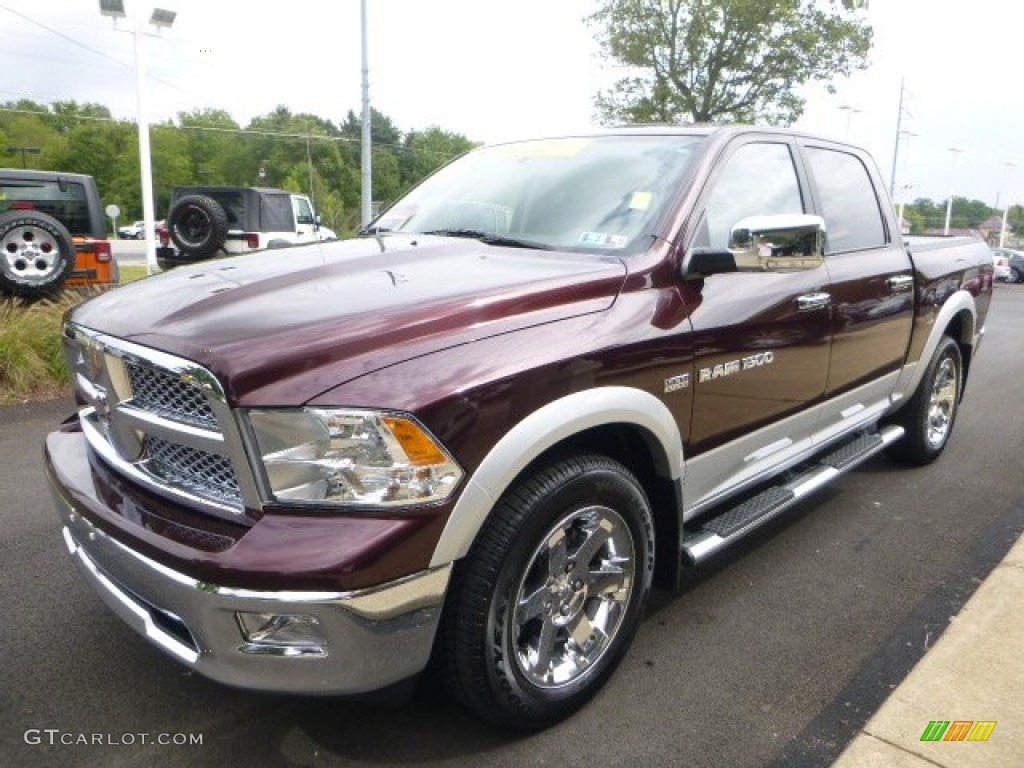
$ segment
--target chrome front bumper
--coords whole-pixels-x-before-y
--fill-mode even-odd
[[[149,641],[199,673],[225,684],[267,691],[318,694],[354,694],[380,689],[421,672],[429,658],[451,570],[450,564],[370,589],[351,592],[277,592],[230,588],[201,582],[133,551],[86,520],[56,485],[52,489],[63,528],[62,533],[67,549],[84,576],[112,610]],[[308,617],[323,642],[294,645],[250,641],[244,634],[237,613]]]

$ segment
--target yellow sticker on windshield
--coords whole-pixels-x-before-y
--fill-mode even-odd
[[[652,193],[647,191],[635,191],[632,196],[628,207],[633,210],[645,211],[649,208],[652,201]]]
[[[571,157],[576,155],[592,142],[592,139],[576,138],[563,138],[512,143],[494,147],[492,151],[501,155],[520,157]]]

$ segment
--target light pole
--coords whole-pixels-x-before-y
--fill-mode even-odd
[[[862,111],[858,108],[845,104],[839,106],[839,109],[847,112],[846,125],[846,139],[849,140],[851,132],[851,127],[853,115]]]
[[[6,152],[11,153],[20,153],[22,158],[22,165],[23,169],[27,169],[27,163],[26,154],[38,154],[42,151],[39,147],[19,146],[6,146]]]
[[[1005,247],[1005,243],[1009,205],[1008,201],[1004,203],[999,242],[999,248]],[[1010,162],[1005,163],[1008,169],[1007,192],[1007,200],[1009,197],[1009,189],[1011,186],[1013,173],[1016,163]]]
[[[147,273],[152,274],[157,271],[156,252],[154,199],[150,137],[147,109],[145,79],[146,64],[144,40],[146,35],[141,16],[137,8],[133,18],[133,31],[136,83],[138,137],[140,160],[140,176],[142,191],[143,215],[145,222],[145,242]],[[154,7],[148,23],[158,30],[172,26],[176,17],[176,12]],[[112,18],[116,24],[117,19],[126,17],[124,0],[99,0],[101,14]]]
[[[369,77],[368,44],[366,0],[361,0],[361,41],[362,61],[361,74],[362,96],[361,165],[362,186],[361,191],[361,226],[366,227],[372,218],[372,180],[371,123],[372,117],[369,93]]]
[[[952,205],[953,201],[953,192],[954,186],[953,184],[957,153],[958,154],[964,150],[956,147],[948,147],[951,154],[950,187],[950,193],[947,202],[944,230],[944,235],[948,235],[950,227]]]

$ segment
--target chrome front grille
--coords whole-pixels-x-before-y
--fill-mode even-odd
[[[235,473],[230,461],[227,457],[183,445],[173,443],[150,434],[146,440],[146,452],[149,458],[149,470],[170,483],[190,490],[199,495],[210,496],[234,505],[242,505],[241,494]]]
[[[65,345],[78,393],[88,405],[79,412],[83,430],[91,446],[112,467],[151,490],[230,520],[259,508],[259,496],[246,454],[243,438],[219,381],[209,370],[192,361],[72,325],[65,330]]]
[[[131,386],[133,404],[142,409],[178,421],[212,429],[218,429],[217,420],[202,388],[168,371],[132,361],[126,361],[126,367]]]

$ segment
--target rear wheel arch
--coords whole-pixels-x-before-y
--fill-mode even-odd
[[[947,336],[955,342],[959,348],[962,360],[961,383],[959,398],[962,400],[971,363],[974,346],[975,326],[975,316],[970,312],[962,308],[947,324],[942,335]]]

